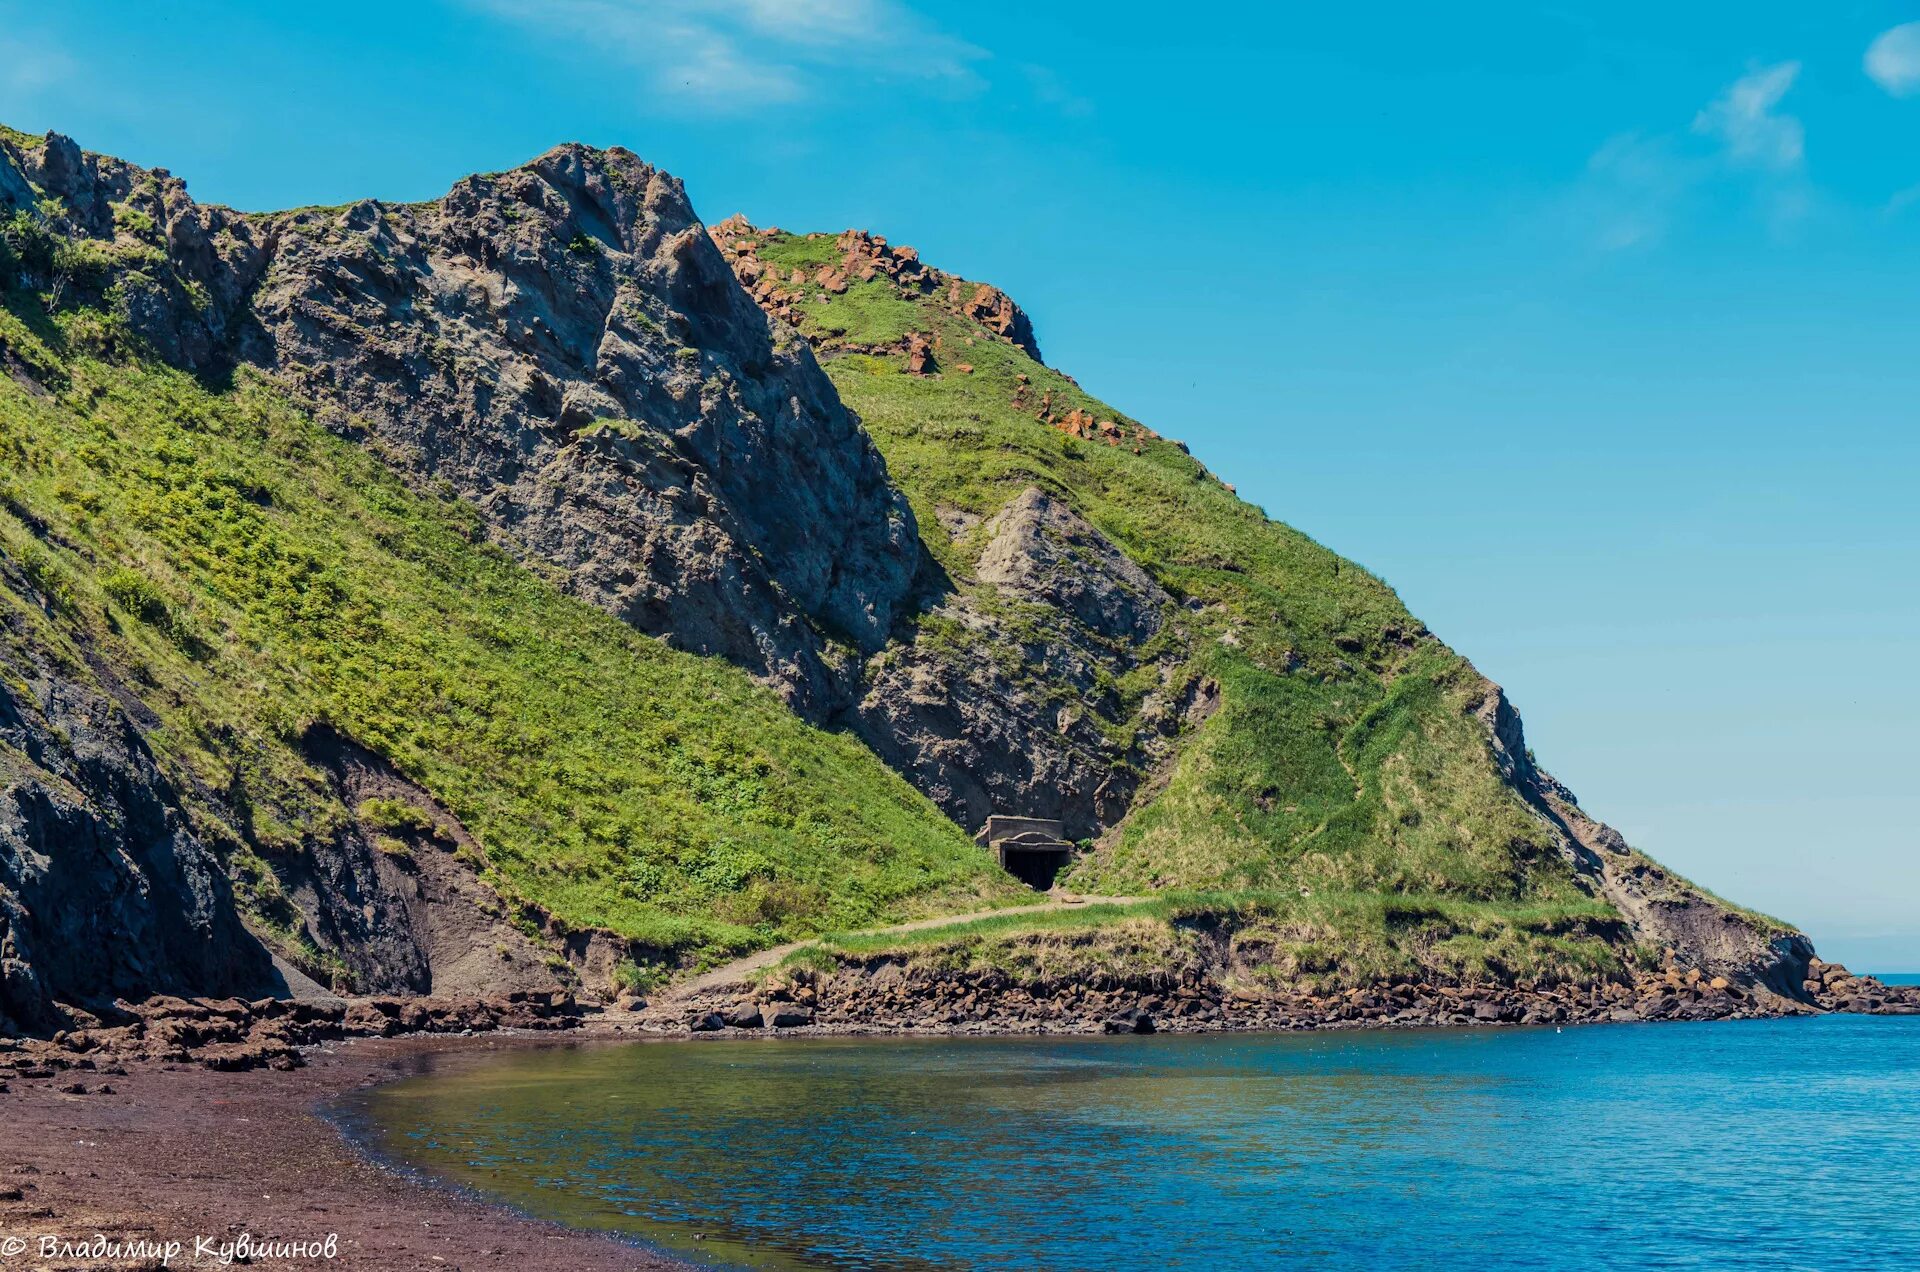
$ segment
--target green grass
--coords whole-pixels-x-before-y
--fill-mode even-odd
[[[992,904],[1022,893],[923,798],[850,738],[806,727],[737,669],[668,648],[562,593],[488,543],[471,509],[415,494],[368,452],[336,439],[260,381],[217,393],[175,371],[88,356],[102,319],[86,311],[45,322],[31,297],[11,297],[0,336],[55,391],[43,397],[0,375],[0,549],[36,581],[27,593],[0,596],[55,643],[101,650],[159,717],[152,741],[192,789],[227,792],[238,817],[217,836],[232,846],[243,889],[263,913],[291,926],[269,867],[308,836],[329,834],[346,817],[298,746],[308,728],[323,721],[384,756],[460,818],[482,845],[490,878],[510,897],[540,905],[570,927],[596,926],[705,959],[803,934]],[[404,807],[379,808],[375,820],[421,829]]]
[[[1135,431],[1136,423],[930,297],[906,296],[877,279],[862,300],[863,326],[846,340],[864,344],[873,332],[918,330],[940,335],[943,375],[908,376],[902,356],[832,354],[847,306],[810,282],[801,291],[802,329],[830,350],[823,365],[877,440],[943,566],[964,579],[985,543],[978,532],[950,542],[935,517],[943,506],[989,517],[1026,486],[1039,486],[1064,499],[1184,603],[1190,676],[1209,676],[1221,686],[1221,708],[1183,749],[1164,789],[1074,873],[1074,886],[1109,893],[1164,888],[1336,888],[1507,901],[1580,895],[1546,832],[1497,776],[1482,727],[1467,714],[1480,682],[1466,662],[1429,637],[1382,581],[1240,499],[1176,443]],[[1130,437],[1119,446],[1071,438],[1033,417],[1047,392],[1059,414],[1075,408],[1122,423]],[[801,268],[835,258],[831,238],[786,237],[762,245],[762,260]],[[921,628],[922,641],[952,637],[934,623]]]
[[[954,968],[990,967],[1026,976],[1083,970],[1091,963],[1108,970],[1149,970],[1140,953],[1179,960],[1200,958],[1199,931],[1224,933],[1230,953],[1226,977],[1267,985],[1326,990],[1404,976],[1450,983],[1532,983],[1587,982],[1617,975],[1625,969],[1620,920],[1611,908],[1590,898],[1514,903],[1467,901],[1454,896],[1332,891],[1306,896],[1280,891],[1181,891],[1133,902],[994,916],[934,928],[894,933],[828,934],[788,956],[771,974],[802,968],[828,972],[848,962],[890,958]]]

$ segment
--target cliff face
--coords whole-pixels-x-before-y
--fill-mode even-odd
[[[196,204],[178,179],[45,138],[0,135],[0,290],[22,317],[0,337],[17,428],[1,435],[65,530],[18,503],[18,536],[91,577],[128,560],[166,581],[185,624],[220,628],[186,655],[123,639],[107,602],[73,637],[144,668],[119,705],[69,676],[58,693],[0,688],[13,820],[0,824],[12,1015],[42,1021],[52,998],[254,977],[264,955],[240,926],[222,864],[190,825],[211,808],[272,879],[245,891],[326,965],[363,989],[538,987],[549,948],[511,922],[509,901],[538,901],[558,923],[623,930],[631,951],[747,949],[798,932],[1012,894],[878,757],[968,831],[994,812],[1057,817],[1089,845],[1069,877],[1084,891],[1258,893],[1272,912],[1275,974],[1384,974],[1402,956],[1443,977],[1602,978],[1669,949],[1686,965],[1795,994],[1811,951],[1797,932],[1718,902],[1628,848],[1530,760],[1505,697],[1412,617],[1382,582],[1243,502],[1185,451],[1042,364],[1030,321],[1010,298],[871,234],[787,235],[732,218],[707,232],[677,181],[625,151],[562,146],[511,172],[468,177],[437,201],[249,214]],[[601,636],[557,653],[484,596],[437,590],[450,574],[526,598],[551,585],[684,652],[717,656],[835,735],[781,731],[742,705],[732,721],[675,693],[750,704],[711,666],[654,675],[650,652]],[[114,373],[61,382],[83,355],[110,367],[165,364],[197,377],[182,416],[133,435],[92,414]],[[140,959],[68,955],[55,917],[142,934]],[[295,407],[411,493],[343,494],[376,481],[281,418]],[[183,813],[182,782],[141,740],[160,731],[189,762],[227,768]],[[436,499],[464,507],[457,548],[401,528]],[[219,720],[157,730],[140,707],[166,699]],[[332,467],[330,480],[289,495],[277,479],[292,462]],[[85,481],[131,490],[124,535]],[[56,684],[46,660],[15,653],[23,684]],[[433,610],[465,644],[427,641],[417,611]],[[242,464],[213,435],[281,448]],[[412,808],[399,839],[365,808]],[[196,538],[209,518],[235,527],[218,543]],[[260,656],[222,663],[221,640]],[[1378,927],[1380,960],[1353,953]],[[498,575],[495,545],[524,569]]]
[[[0,612],[0,1034],[54,1026],[57,1002],[160,992],[252,995],[274,989],[277,980],[265,950],[239,922],[223,863],[190,828],[177,790],[156,765],[133,715],[74,655],[41,644],[33,615]],[[0,557],[0,584],[26,586],[11,563]]]
[[[879,755],[910,778],[960,824],[974,830],[995,812],[1058,818],[1071,839],[1093,838],[1125,818],[1142,776],[1172,754],[1180,731],[1202,720],[1212,701],[1203,681],[1190,673],[1172,599],[1153,579],[1061,500],[1030,486],[990,519],[954,527],[984,543],[968,586],[950,586],[931,598],[910,637],[870,663],[864,693],[848,722]]]
[[[270,371],[342,433],[367,439],[398,469],[467,498],[506,544],[565,573],[570,589],[680,648],[722,656],[773,683],[802,714],[821,719],[852,694],[833,641],[867,654],[882,645],[916,566],[917,531],[878,454],[792,332],[777,332],[735,283],[676,180],[623,151],[561,146],[513,172],[467,178],[439,201],[249,216],[194,204],[178,179],[89,153],[56,136],[36,147],[0,149],[14,206],[35,206],[19,193],[35,183],[63,209],[54,226],[98,265],[63,274],[49,261],[36,280],[80,298],[109,290],[130,331],[168,361],[204,373],[245,362]]]

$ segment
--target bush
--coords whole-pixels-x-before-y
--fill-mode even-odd
[[[116,259],[109,249],[92,239],[61,240],[53,250],[52,271],[56,279],[68,286],[89,294],[101,292],[111,280]]]
[[[0,224],[0,258],[11,262],[11,269],[38,276],[51,272],[61,239],[38,218],[26,211],[18,211]]]
[[[654,964],[642,964],[630,959],[618,964],[611,975],[615,990],[637,994],[649,993],[666,979],[667,969]]]
[[[37,543],[28,542],[19,550],[18,563],[30,586],[37,591],[49,609],[59,614],[71,615],[76,609],[76,593],[71,577],[52,553]]]
[[[165,597],[154,583],[138,571],[123,567],[110,572],[102,580],[102,587],[111,601],[121,609],[142,622],[157,628],[170,629],[172,625],[172,609]]]

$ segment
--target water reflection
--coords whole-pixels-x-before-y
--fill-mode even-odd
[[[564,1223],[623,1231],[674,1250],[751,1267],[945,1268],[949,1267],[1368,1268],[1454,1264],[1523,1267],[1920,1266],[1920,1019],[1838,1019],[1547,1031],[1446,1032],[1265,1037],[657,1043],[447,1057],[430,1073],[361,1096],[354,1112],[379,1147],[396,1157]]]

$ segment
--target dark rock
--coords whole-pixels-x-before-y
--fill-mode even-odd
[[[791,1028],[811,1025],[814,1021],[813,1013],[804,1007],[792,1006],[783,1006],[775,1009],[768,1022],[775,1028]]]
[[[313,392],[366,424],[411,475],[445,482],[476,506],[502,541],[566,571],[572,589],[636,626],[686,649],[722,656],[775,684],[802,713],[822,721],[840,707],[842,690],[817,631],[841,632],[866,654],[883,644],[919,561],[913,516],[864,430],[843,406],[805,345],[770,327],[696,218],[679,181],[624,150],[565,145],[509,172],[466,177],[437,202],[282,215],[270,273],[251,304],[263,340],[244,355],[274,368],[324,367]],[[495,298],[484,304],[442,302],[479,293]],[[585,257],[569,247],[586,239],[595,246]]]
[[[698,1017],[691,1022],[688,1027],[692,1032],[713,1032],[721,1030],[726,1027],[726,1019],[718,1013],[708,1012]]]
[[[260,985],[272,975],[267,954],[239,920],[225,872],[216,856],[190,831],[177,792],[160,771],[133,720],[106,692],[77,678],[60,656],[38,649],[32,630],[16,618],[0,617],[0,747],[18,758],[0,770],[0,1016],[30,1030],[56,1025],[55,1001],[142,999],[155,992],[235,989]],[[30,592],[10,563],[0,558],[0,584]]]
[[[734,1007],[725,1017],[725,1023],[731,1027],[741,1029],[754,1029],[761,1028],[763,1024],[763,1014],[758,1005],[746,1003]]]
[[[964,826],[976,830],[996,810],[1062,820],[1068,840],[1092,837],[1124,815],[1141,778],[1169,755],[1180,732],[1204,720],[1219,699],[1211,681],[1174,679],[1184,651],[1177,641],[1155,659],[1170,687],[1130,707],[1101,687],[1140,668],[1131,651],[1163,628],[1172,600],[1139,566],[1064,503],[1032,486],[985,523],[990,537],[976,571],[999,595],[1047,615],[1044,643],[1027,646],[1018,676],[1005,666],[1003,634],[988,601],[966,593],[949,594],[934,611],[946,620],[943,637],[898,648],[879,664],[853,721],[867,744]],[[1079,696],[1079,709],[1063,714],[1056,697],[1035,688],[1035,681],[1067,687]]]

